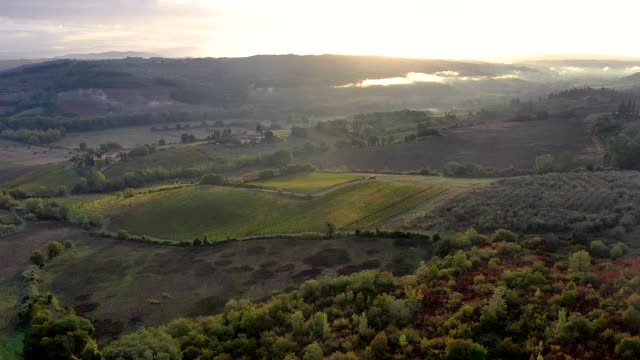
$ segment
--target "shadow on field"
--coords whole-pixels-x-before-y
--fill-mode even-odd
[[[230,298],[244,298],[254,300],[267,299],[274,294],[295,289],[306,279],[349,274],[366,269],[377,269],[391,271],[399,275],[412,272],[421,260],[430,254],[427,244],[412,240],[396,240],[377,238],[353,238],[330,240],[273,239],[234,242],[215,247],[181,248],[120,241],[113,239],[91,237],[84,231],[68,228],[59,228],[53,233],[45,226],[32,226],[22,233],[0,240],[0,258],[11,252],[12,245],[24,241],[34,247],[22,255],[22,260],[12,265],[18,271],[27,260],[32,250],[46,246],[46,241],[72,239],[77,245],[48,263],[43,270],[43,289],[52,291],[66,305],[94,321],[100,341],[106,341],[115,336],[142,326],[156,326],[177,317],[209,315],[221,311]]]

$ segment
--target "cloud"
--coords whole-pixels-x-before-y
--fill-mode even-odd
[[[378,86],[409,85],[419,83],[449,83],[459,81],[503,80],[521,78],[518,71],[512,73],[493,76],[460,76],[460,72],[449,70],[432,73],[424,73],[410,72],[402,77],[397,77],[377,79],[366,79],[358,83],[353,83],[337,86],[337,88],[365,87]]]
[[[443,71],[440,71],[435,73],[436,75],[441,76],[447,77],[452,76],[459,76],[459,72],[451,70],[447,70]]]
[[[113,22],[132,19],[139,19],[153,17],[181,17],[185,16],[194,17],[207,16],[211,11],[199,1],[126,0],[3,0],[0,17],[23,20],[68,21],[72,20],[76,21],[93,22],[98,19]]]
[[[570,74],[581,73],[586,71],[586,68],[582,67],[568,66],[561,66],[559,67],[551,67],[550,70],[556,72],[561,75]]]
[[[625,70],[628,72],[634,73],[639,72],[640,72],[640,66],[636,66],[638,65],[630,67],[629,67]]]
[[[0,57],[15,57],[20,55],[32,57],[62,55],[67,53],[135,50],[161,53],[165,51],[169,53],[175,48],[192,48],[196,45],[210,43],[216,34],[216,15],[205,1],[183,0],[23,0],[3,0],[0,9],[0,50]],[[182,55],[200,55],[195,52]]]

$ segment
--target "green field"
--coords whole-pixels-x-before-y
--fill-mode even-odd
[[[418,184],[428,186],[443,186],[448,188],[463,189],[468,189],[486,186],[490,185],[496,179],[488,178],[460,178],[440,176],[407,175],[395,174],[382,174],[360,173],[351,173],[351,175],[367,177],[373,175],[377,180],[393,182]]]
[[[313,172],[305,173],[283,176],[271,179],[253,182],[255,184],[269,188],[281,189],[281,190],[305,192],[315,192],[341,184],[363,178],[363,176],[345,173]]]
[[[45,168],[45,169],[26,175],[3,185],[2,186],[19,188],[26,192],[36,191],[43,187],[48,188],[55,188],[59,186],[65,186],[70,188],[76,184],[79,178],[79,177],[75,170],[63,164],[56,164]]]
[[[100,213],[107,218],[107,229],[113,231],[124,229],[133,234],[177,241],[191,240],[206,234],[209,239],[216,240],[257,235],[324,231],[327,222],[334,222],[338,228],[355,228],[356,223],[363,221],[359,228],[366,228],[408,209],[440,192],[442,188],[411,184],[374,181],[367,181],[347,185],[323,195],[308,199],[298,199],[256,189],[202,186],[185,186],[156,191],[147,191],[128,198],[115,195],[99,196],[77,196],[66,200],[83,210]]]
[[[378,211],[374,212],[369,215],[350,224],[344,227],[350,229],[364,229],[372,227],[372,226],[395,216],[403,213],[415,207],[429,199],[447,190],[442,187],[430,187],[408,198],[405,198]]]
[[[179,146],[155,152],[144,157],[132,158],[116,163],[105,171],[105,175],[109,177],[116,178],[122,176],[126,173],[146,168],[162,167],[168,169],[173,169],[193,167],[206,164],[214,160],[215,156],[205,153],[197,146]]]
[[[221,165],[219,162],[222,157],[228,163],[245,158],[252,158],[260,155],[269,154],[279,150],[284,150],[292,152],[297,148],[301,147],[308,143],[321,143],[332,144],[339,140],[345,140],[344,136],[329,135],[322,133],[313,133],[313,140],[295,136],[290,136],[290,130],[276,130],[275,135],[284,141],[262,143],[249,146],[230,146],[222,144],[205,143],[189,144],[175,144],[144,157],[132,158],[116,163],[105,171],[106,177],[117,178],[129,172],[147,168],[162,167],[168,169],[203,167],[213,164]],[[247,129],[234,128],[234,134]],[[223,168],[219,172],[227,171]]]
[[[283,129],[281,130],[273,130],[274,135],[279,138],[284,140],[290,137],[291,133],[291,130],[289,129]]]

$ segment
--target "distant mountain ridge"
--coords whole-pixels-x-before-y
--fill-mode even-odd
[[[40,63],[46,61],[48,61],[48,59],[17,59],[15,60],[0,60],[0,72],[12,69],[31,64]]]
[[[623,78],[623,80],[633,82],[640,82],[640,72],[638,72]]]
[[[142,58],[146,58],[159,57],[159,55],[144,52],[122,51],[110,51],[112,52],[90,53],[83,53],[69,54],[61,56],[57,56],[52,59],[66,59],[89,60],[97,60],[120,59],[124,59],[130,57]]]
[[[54,60],[66,59],[81,60],[101,60],[135,58],[149,58],[158,57],[158,55],[144,52],[122,51],[111,51],[113,52],[90,53],[83,53],[69,54],[48,58],[27,58],[5,59],[0,59],[0,72],[17,68],[22,66],[46,62]]]
[[[4,103],[4,116],[18,117],[42,116],[92,116],[156,111],[213,110],[256,112],[276,118],[298,113],[327,116],[408,108],[450,108],[469,98],[481,98],[498,104],[509,98],[539,96],[568,87],[565,83],[555,85],[547,71],[523,65],[454,60],[398,58],[374,56],[322,55],[261,55],[237,58],[173,58],[151,57],[150,53],[112,52],[89,55],[93,58],[121,58],[117,59],[70,59],[66,57],[28,64],[0,72],[0,88],[7,94]],[[361,86],[368,80],[376,81],[400,79],[400,85]]]

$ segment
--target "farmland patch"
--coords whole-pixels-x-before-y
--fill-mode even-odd
[[[266,187],[291,191],[310,192],[314,192],[352,181],[364,178],[366,176],[360,176],[352,174],[344,173],[314,172],[308,172],[310,173],[305,173],[283,176],[271,179],[254,182],[255,184]]]
[[[113,195],[94,197],[74,197],[74,202],[82,209],[99,213],[109,218],[109,229],[116,231],[124,229],[133,234],[146,235],[158,238],[177,241],[191,240],[206,235],[209,240],[218,240],[264,234],[312,232],[325,231],[327,222],[333,222],[339,228],[367,228],[399,212],[404,211],[438,193],[442,189],[437,187],[430,188],[413,184],[367,181],[348,185],[318,197],[306,200],[291,198],[249,189],[205,186],[184,186],[160,192],[143,193],[127,199]]]
[[[76,246],[48,263],[44,270],[44,288],[53,291],[65,305],[73,306],[94,322],[102,341],[135,328],[161,324],[176,317],[204,315],[220,311],[229,298],[246,298],[257,300],[299,285],[303,280],[369,268],[394,269],[397,257],[403,257],[414,269],[420,260],[430,254],[430,244],[424,243],[410,253],[393,245],[393,241],[384,238],[371,243],[380,253],[371,257],[362,252],[362,241],[356,238],[316,241],[296,239],[276,239],[233,242],[215,247],[181,248],[134,243],[102,238],[92,238],[77,230],[67,234],[76,241]],[[218,265],[220,261],[230,259],[223,254],[243,254],[235,258],[233,265],[225,267]],[[264,253],[256,254],[251,251],[256,248],[264,248]],[[282,263],[282,259],[291,259],[289,263]],[[39,236],[40,232],[28,236]]]
[[[577,155],[579,161],[585,163],[598,161],[591,135],[580,117],[566,120],[556,119],[539,121],[494,123],[450,130],[442,136],[432,136],[421,141],[380,146],[345,149],[310,156],[306,159],[321,168],[333,169],[345,167],[353,170],[370,171],[390,170],[395,171],[405,171],[428,167],[442,168],[447,161],[468,162],[487,166],[504,167],[532,168],[536,156],[547,153],[556,155],[566,151]]]
[[[487,187],[471,190],[458,195],[439,205],[425,216],[406,225],[409,229],[463,229],[474,227],[480,231],[492,231],[499,228],[506,228],[515,231],[529,233],[558,232],[573,232],[579,234],[607,234],[610,240],[620,239],[637,226],[640,215],[637,209],[640,202],[640,173],[612,171],[602,172],[584,172],[570,173],[554,173],[542,175],[518,177],[500,180]]]

